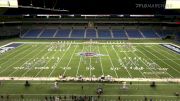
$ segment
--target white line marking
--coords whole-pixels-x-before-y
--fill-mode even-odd
[[[138,68],[138,70],[145,79],[146,77]],[[138,67],[132,60],[128,58],[130,60],[132,64],[133,62],[134,66]],[[125,53],[127,52],[123,52],[127,57],[129,56]]]
[[[103,76],[104,74],[105,76],[102,64],[102,60],[101,56],[97,58],[100,58],[100,63]],[[100,53],[99,44],[98,47],[97,45],[98,49],[99,55]]]
[[[176,98],[176,96],[166,95],[161,95],[163,94],[159,95],[148,95],[150,94],[146,95],[145,94],[141,95],[133,95],[135,94],[131,95],[127,94],[129,95],[100,95],[103,96],[112,96],[110,97],[115,96],[128,96],[126,97],[130,96],[134,97],[132,96],[137,97],[142,97],[146,96],[153,97],[159,97],[168,98],[173,97],[171,98]],[[40,96],[41,95],[41,96],[50,95],[55,95],[53,96],[58,95],[67,95],[71,96],[72,95],[77,96],[81,96],[85,94],[23,94],[23,95],[30,96],[36,96],[36,95]],[[14,95],[18,95],[18,96],[21,94],[7,94],[13,96]],[[90,96],[99,96],[97,94],[95,95],[87,95]],[[0,94],[3,95],[8,95],[6,94]]]
[[[113,45],[112,48],[115,52],[118,57],[119,60],[120,58],[121,62],[122,60],[114,47]],[[131,78],[132,78],[132,76],[127,68],[125,68],[125,69]],[[124,66],[124,62],[121,63],[123,63]],[[119,63],[120,65],[120,62]]]
[[[34,57],[29,60],[28,61],[32,60],[35,56],[36,56],[36,57],[46,49],[46,45],[44,49],[41,49],[40,53],[39,51],[37,55],[33,56]],[[25,76],[31,69],[28,70],[21,75],[21,77]],[[32,67],[34,67],[35,64],[34,63]],[[47,55],[48,52],[46,52]],[[46,54],[43,55],[44,57],[45,55]]]
[[[170,65],[165,62],[161,60],[163,63],[167,65],[173,69],[177,72],[180,73],[180,71],[179,71],[172,67]],[[157,57],[157,56],[153,54],[149,51],[142,47],[142,49],[143,49],[150,53],[155,57],[159,59],[159,57]]]
[[[76,73],[76,78],[78,76],[79,70],[82,60],[82,57],[84,56],[80,56],[80,58],[78,66]],[[83,44],[82,53],[84,50],[84,46]]]
[[[73,57],[75,54],[76,48],[77,50],[78,45],[77,44],[72,54],[71,55],[70,59],[67,65],[65,66],[68,67],[70,63],[71,62]],[[67,70],[65,67],[65,70],[63,74],[64,76]]]
[[[147,66],[147,64],[143,61],[141,59],[137,59],[139,60],[148,68],[149,68],[149,70],[154,73],[159,79],[160,77],[155,73],[154,72],[151,68],[150,70],[149,66]],[[139,56],[134,52],[133,54],[137,57]]]
[[[112,65],[117,78],[118,78],[118,76],[113,63],[111,57],[110,58],[109,53],[105,45],[105,49],[108,54],[109,59],[111,64]],[[103,45],[103,47],[104,47],[104,46]]]
[[[91,56],[90,58],[89,66],[90,72],[90,77],[92,77],[92,73],[91,68],[92,67],[91,63],[92,65],[91,60]],[[90,53],[91,51],[91,42],[90,44]]]
[[[44,70],[42,69],[34,76],[36,77]],[[52,59],[49,59],[48,63],[47,61],[46,64],[45,63],[44,67],[47,66]],[[55,52],[54,53],[52,56],[53,58],[58,52],[59,51]],[[42,56],[45,56],[50,53],[52,52],[45,52],[47,53]]]
[[[31,52],[27,54],[20,59],[17,61],[13,63],[6,68],[0,72],[1,73],[5,71],[15,64],[17,63],[23,59],[25,58],[23,57],[25,57],[29,54],[31,53]],[[13,58],[17,57],[17,56],[21,55],[30,49],[31,47],[27,49],[14,57]]]
[[[24,48],[26,48],[26,47],[23,47],[23,45],[21,45],[22,47],[18,46],[17,48],[14,49],[7,52],[8,54],[5,53],[0,56],[3,57],[3,58],[0,58],[0,60],[3,60],[4,58],[9,58],[9,56],[14,55],[15,53],[17,53],[16,56],[18,53],[21,53],[22,50],[24,50]],[[20,48],[19,50],[18,48]],[[11,53],[10,51],[12,51]],[[8,52],[10,52],[9,54]],[[8,61],[5,61],[8,62]],[[5,55],[5,56],[4,55]],[[4,57],[3,56],[4,56]],[[4,63],[5,63],[5,62]]]
[[[70,49],[71,45],[71,43],[69,46],[61,57],[61,58],[57,63],[57,67],[58,65],[61,61],[69,49]],[[53,73],[56,68],[54,68],[51,72],[48,77],[50,77]]]
[[[14,56],[14,53],[18,53],[16,55],[6,61],[1,64],[2,65],[8,62],[18,56],[22,54],[22,51],[25,51],[29,50],[30,48],[27,47],[29,46],[24,46],[23,48],[16,51],[12,51],[14,52],[10,53],[10,55],[8,54],[4,57],[6,58],[10,58],[8,56],[12,55],[13,54]],[[24,50],[24,48],[28,48],[26,49]],[[0,59],[1,61],[3,58]]]
[[[149,60],[155,63],[151,58],[150,58],[138,49],[137,48],[138,52],[139,52],[148,58],[149,58]],[[166,72],[170,77],[174,77],[167,72],[167,71]],[[163,68],[158,64],[156,63],[158,66],[158,67]]]
[[[38,48],[34,49],[36,50],[31,51],[29,55],[26,56],[28,56],[33,53],[37,51],[39,49],[40,49],[40,47]],[[7,76],[11,77],[10,76],[18,71],[18,69],[15,70]],[[29,61],[33,59],[33,58],[37,55],[33,56],[34,57],[27,60],[28,61]],[[24,63],[20,66],[21,68],[24,64]],[[38,55],[39,55],[39,54],[38,53]]]
[[[179,64],[175,61],[172,60],[165,55],[162,55],[161,52],[157,52],[156,50],[152,48],[152,50],[153,50],[157,53],[166,58],[178,65],[180,66],[180,64]],[[168,52],[163,50],[158,47],[156,47],[163,51],[169,54]],[[173,57],[174,57],[174,56],[173,55]]]

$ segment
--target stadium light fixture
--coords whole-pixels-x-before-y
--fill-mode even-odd
[[[46,16],[57,16],[58,17],[62,15],[56,14],[38,14],[36,15],[41,17]]]
[[[80,15],[83,17],[109,17],[111,15]]]
[[[130,15],[130,17],[154,17],[154,15]]]
[[[117,17],[124,17],[124,15],[117,15]]]

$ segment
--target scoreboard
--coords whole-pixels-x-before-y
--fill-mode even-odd
[[[166,7],[164,8],[169,9],[180,9],[180,0],[166,0]]]
[[[0,0],[0,7],[13,8],[18,8],[18,1],[16,0]]]

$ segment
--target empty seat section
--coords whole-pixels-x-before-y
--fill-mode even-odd
[[[98,29],[98,37],[101,38],[112,38],[111,34],[109,30],[110,29]]]
[[[112,30],[114,38],[117,39],[127,39],[127,37],[124,31],[125,30],[121,30],[115,29],[113,30]]]
[[[57,33],[55,37],[59,37],[68,38],[70,33],[71,29],[60,29]]]
[[[180,33],[179,31],[176,35],[176,41],[180,42]]]
[[[72,29],[71,37],[76,38],[84,38],[85,29],[74,29],[73,31]]]
[[[155,32],[153,30],[149,29],[141,29],[141,31],[146,38],[159,38]]]
[[[137,29],[128,29],[126,30],[129,37],[130,38],[143,38],[143,37]]]
[[[94,29],[87,29],[86,32],[86,38],[96,38],[96,30]]]
[[[162,30],[162,33],[159,35],[163,38],[164,38],[173,34],[174,34],[174,30]]]
[[[45,29],[40,36],[42,39],[44,37],[49,38],[53,37],[56,31],[56,29]]]
[[[24,37],[26,38],[30,37],[31,38],[36,38],[42,30],[43,29],[31,29],[31,30],[25,33]]]

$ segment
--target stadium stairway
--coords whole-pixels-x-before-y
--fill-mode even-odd
[[[125,31],[121,29],[113,29],[112,32],[115,40],[116,39],[128,39],[128,37]]]
[[[57,29],[45,29],[40,33],[42,34],[38,37],[41,38],[53,38],[54,35]]]
[[[132,38],[136,39],[137,38],[138,39],[143,38],[143,37],[140,32],[136,29],[126,29],[127,35],[128,33],[128,38]]]
[[[138,30],[139,32],[143,37],[144,38],[146,38],[141,30],[140,29]]]
[[[154,38],[152,39],[157,38],[161,38],[151,29],[142,29],[140,30],[144,37],[145,38]]]
[[[71,31],[70,29],[59,29],[56,33],[54,37],[55,38],[68,38]]]
[[[30,29],[32,30],[28,30],[23,36],[23,38],[37,38],[40,33],[42,30],[43,29]]]
[[[156,33],[159,34],[160,38],[167,38],[165,37],[170,36],[176,32],[173,30],[155,30]]]

